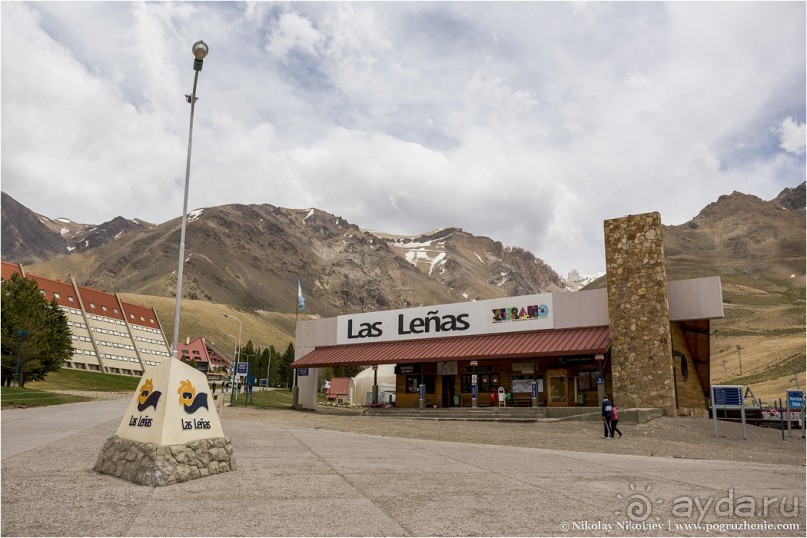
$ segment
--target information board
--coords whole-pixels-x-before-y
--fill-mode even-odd
[[[532,393],[532,388],[533,380],[532,376],[514,376],[512,379],[512,393]],[[543,378],[541,377],[535,380],[537,387],[537,392],[544,392],[543,385]]]
[[[788,408],[792,410],[799,410],[803,408],[804,404],[804,396],[803,391],[799,390],[787,390],[787,396]]]
[[[739,408],[743,406],[742,390],[742,386],[712,386],[713,402],[713,406],[718,406],[724,408]]]
[[[741,422],[743,439],[747,439],[746,422],[745,410],[743,398],[743,387],[739,385],[725,386],[720,386],[716,385],[711,387],[712,402],[711,403],[711,410],[714,427],[714,435],[718,437],[718,432],[717,409],[739,409],[741,414]]]

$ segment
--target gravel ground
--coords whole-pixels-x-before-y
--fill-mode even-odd
[[[752,462],[805,466],[805,442],[801,437],[801,430],[794,430],[792,439],[786,431],[783,441],[779,429],[747,426],[748,439],[743,441],[741,425],[722,421],[718,423],[719,437],[713,436],[713,422],[707,419],[686,417],[653,419],[643,424],[618,424],[624,437],[613,439],[602,439],[602,423],[569,421],[525,423],[426,420],[362,415],[361,410],[323,408],[317,411],[302,411],[229,407],[224,410],[224,424],[226,436],[226,421],[231,420],[262,422],[267,421],[287,427],[312,428],[384,436],[537,448],[586,452],[606,452],[657,457]]]

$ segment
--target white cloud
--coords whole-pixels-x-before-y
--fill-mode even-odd
[[[200,74],[193,141],[190,207],[203,207],[231,203],[268,203],[288,207],[317,207],[344,217],[358,226],[396,233],[417,233],[450,225],[530,250],[563,274],[574,268],[589,274],[603,269],[602,220],[627,214],[659,210],[666,225],[683,223],[721,195],[737,190],[769,199],[804,180],[805,6],[801,3],[477,3],[266,3],[6,3],[2,9],[2,189],[37,212],[94,224],[122,215],[160,222],[180,215],[190,110],[184,100],[193,79],[191,43],[203,38],[212,49]]]
[[[298,49],[312,55],[316,54],[316,49],[324,39],[321,33],[313,27],[311,21],[293,12],[289,12],[282,15],[278,21],[272,25],[267,47],[267,51],[275,57],[284,60],[289,51]]]
[[[786,117],[780,124],[777,130],[780,138],[780,147],[790,153],[800,154],[804,153],[805,149],[807,133],[804,123],[800,123],[791,117]]]

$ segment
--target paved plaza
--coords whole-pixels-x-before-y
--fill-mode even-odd
[[[226,435],[232,438],[239,470],[166,487],[144,487],[91,471],[104,441],[116,431],[127,402],[121,400],[2,412],[2,536],[494,536],[561,535],[587,536],[746,535],[804,536],[804,467],[666,458],[589,453],[398,438],[329,431],[323,428],[286,427],[269,421],[241,420],[225,411],[222,423]],[[718,525],[734,525],[733,530],[718,531]],[[689,502],[691,515],[682,514]]]

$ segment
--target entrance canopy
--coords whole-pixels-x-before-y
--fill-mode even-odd
[[[416,340],[342,345],[319,347],[293,363],[292,368],[309,367],[313,368],[346,365],[397,364],[469,360],[488,358],[526,358],[550,356],[586,355],[606,352],[610,345],[609,327],[604,326],[581,328],[532,331],[523,333],[496,334]]]

